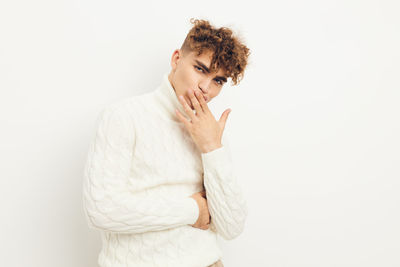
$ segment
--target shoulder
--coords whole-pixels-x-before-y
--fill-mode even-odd
[[[149,92],[138,95],[136,95],[116,100],[112,102],[107,104],[103,109],[103,111],[112,111],[118,113],[123,113],[127,114],[131,113],[140,112],[144,108],[150,105],[152,100],[152,96],[153,92]]]
[[[140,125],[142,120],[146,120],[147,116],[150,114],[149,110],[154,106],[152,102],[153,98],[153,91],[141,94],[118,99],[108,103],[103,106],[97,117],[97,123],[99,124],[118,125],[126,129],[133,130],[139,125]]]
[[[110,126],[114,127],[118,126],[127,128],[126,127],[129,120],[130,114],[129,108],[132,97],[128,98],[119,99],[104,105],[100,111],[97,117],[97,125],[101,127],[102,126],[109,128]]]
[[[106,115],[113,115],[114,117],[125,118],[129,118],[131,113],[133,112],[136,107],[140,104],[140,99],[143,97],[140,95],[136,95],[134,96],[128,97],[115,100],[109,103],[104,105],[100,112],[100,116],[102,117]]]
[[[132,131],[136,127],[139,122],[139,118],[145,117],[147,113],[146,110],[149,106],[152,106],[150,102],[151,100],[151,95],[147,93],[145,94],[132,96],[116,100],[105,105],[104,105],[99,114],[97,119],[98,123],[106,124],[113,127],[118,126],[118,128]]]

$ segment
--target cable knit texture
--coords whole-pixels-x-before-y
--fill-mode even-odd
[[[165,72],[161,83],[154,91],[117,101],[107,105],[101,112],[96,121],[96,130],[89,148],[88,156],[84,171],[83,192],[83,207],[89,227],[100,231],[103,245],[97,263],[102,267],[157,267],[204,267],[212,264],[223,257],[218,242],[218,235],[227,240],[237,237],[243,230],[247,213],[247,206],[236,177],[226,135],[222,139],[222,147],[203,154],[198,149],[184,125],[175,114],[175,108],[189,118],[182,107],[168,78]],[[211,221],[209,230],[202,230],[189,225],[195,223],[199,215],[198,205],[191,195],[206,189],[208,207],[211,215]]]

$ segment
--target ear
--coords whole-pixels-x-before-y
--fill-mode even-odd
[[[172,55],[171,60],[171,64],[172,70],[175,70],[177,66],[178,62],[179,61],[181,57],[181,53],[180,49],[175,49]]]

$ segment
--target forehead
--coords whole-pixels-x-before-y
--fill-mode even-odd
[[[210,69],[210,64],[212,59],[213,53],[210,51],[207,50],[202,52],[202,54],[198,55],[197,56],[197,52],[190,52],[189,56],[189,60],[193,63],[201,62],[202,63],[209,69]],[[224,76],[227,77],[226,72],[222,69],[220,68],[216,70],[215,74],[220,76]]]

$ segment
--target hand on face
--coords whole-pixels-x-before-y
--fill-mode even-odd
[[[202,153],[207,153],[222,146],[221,141],[226,122],[231,109],[226,109],[217,122],[209,109],[201,93],[197,91],[195,92],[191,89],[189,89],[188,93],[191,103],[197,113],[195,115],[191,108],[185,100],[183,96],[179,96],[179,100],[183,107],[186,113],[191,119],[190,121],[183,116],[178,110],[175,111],[180,121],[183,122],[197,146]]]

